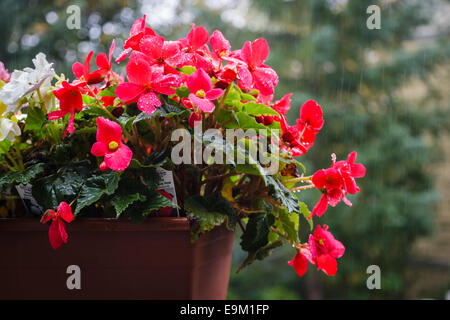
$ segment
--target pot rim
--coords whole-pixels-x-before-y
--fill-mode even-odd
[[[136,223],[124,218],[84,218],[80,217],[70,223],[66,223],[67,232],[76,231],[160,231],[186,231],[190,230],[190,225],[188,217],[151,217],[140,223]],[[22,231],[26,232],[33,231],[43,231],[48,232],[48,225],[40,223],[38,219],[32,218],[2,218],[0,221],[0,232],[11,231],[17,232]]]

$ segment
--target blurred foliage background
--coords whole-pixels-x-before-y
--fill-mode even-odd
[[[311,267],[306,276],[300,279],[286,263],[295,252],[288,246],[262,263],[256,263],[238,274],[233,273],[244,256],[236,245],[229,295],[230,299],[334,299],[444,298],[450,289],[450,237],[446,236],[450,230],[449,206],[442,205],[450,196],[446,147],[450,146],[446,138],[449,127],[450,41],[450,2],[443,0],[418,1],[412,0],[175,0],[103,0],[99,1],[79,0],[1,0],[0,8],[0,59],[10,71],[31,65],[31,59],[40,51],[47,54],[49,61],[55,62],[55,69],[73,78],[70,67],[74,61],[83,61],[89,51],[106,52],[112,40],[116,38],[117,56],[134,20],[147,13],[149,26],[170,40],[186,36],[192,22],[206,27],[210,33],[219,28],[231,42],[233,49],[240,49],[245,41],[263,37],[268,40],[271,50],[268,62],[279,74],[280,81],[275,94],[276,99],[289,92],[294,93],[289,119],[293,124],[305,99],[314,98],[324,109],[325,125],[311,151],[302,159],[311,173],[330,164],[330,153],[335,152],[340,160],[353,150],[358,150],[358,160],[367,166],[367,176],[359,182],[362,192],[352,199],[353,208],[341,204],[329,210],[318,222],[330,224],[333,234],[346,245],[346,254],[339,260],[338,275],[329,277]],[[382,290],[367,290],[367,267],[374,264],[381,267]],[[373,3],[381,7],[381,30],[368,30],[366,8]],[[81,10],[81,30],[67,30],[67,7],[77,4]],[[301,193],[312,209],[318,198],[318,193]],[[305,241],[308,227],[304,225],[301,237]],[[434,231],[434,240],[422,240]],[[418,239],[426,242],[425,246],[416,245]],[[435,176],[443,179],[439,185],[435,183]]]

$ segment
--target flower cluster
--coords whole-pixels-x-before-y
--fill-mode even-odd
[[[116,47],[113,39],[108,54],[90,52],[83,62],[73,63],[73,81],[64,75],[57,75],[43,53],[38,54],[33,61],[35,67],[9,73],[0,62],[0,193],[15,185],[28,184],[32,186],[32,194],[45,211],[40,221],[50,223],[49,236],[51,246],[56,249],[69,239],[64,225],[81,216],[127,217],[139,222],[148,217],[181,215],[191,219],[193,241],[216,226],[225,224],[230,230],[239,225],[243,231],[241,246],[249,254],[242,267],[268,254],[279,242],[288,241],[298,252],[290,263],[300,276],[305,273],[309,262],[328,275],[335,275],[337,268],[336,260],[344,254],[344,246],[330,234],[326,225],[316,227],[306,243],[301,243],[298,234],[298,220],[301,214],[313,226],[313,220],[321,217],[329,206],[336,206],[341,200],[350,205],[347,195],[359,192],[355,179],[365,176],[365,167],[356,162],[356,152],[351,152],[346,161],[337,161],[333,154],[332,167],[307,176],[303,165],[295,158],[308,154],[324,124],[324,111],[315,100],[309,100],[300,105],[298,118],[293,126],[288,123],[287,116],[293,102],[293,94],[289,93],[277,100],[275,91],[279,81],[277,73],[267,63],[270,51],[268,43],[262,38],[245,42],[240,49],[232,50],[230,43],[219,30],[209,33],[204,27],[193,24],[185,37],[177,40],[167,40],[148,27],[145,16],[134,23],[121,51],[115,60]],[[197,153],[213,147],[215,155],[203,153],[203,162],[179,166],[171,156],[177,146],[172,134],[180,129],[195,135],[199,128],[223,133],[229,130],[260,130],[255,138],[245,134],[232,140],[201,137],[202,145],[195,150],[198,137],[183,137],[188,148],[182,150],[183,158],[195,158]],[[269,166],[251,153],[262,143],[264,137],[273,143],[265,152],[279,161],[278,170],[267,175],[265,169]],[[295,193],[306,189],[318,189],[322,195],[311,213]],[[175,192],[170,193],[161,186],[161,169],[173,175]],[[216,161],[224,150],[232,154],[242,154],[245,163]],[[114,72],[115,63],[126,64],[126,76]]]

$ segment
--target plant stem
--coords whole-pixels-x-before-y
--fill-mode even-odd
[[[314,188],[316,187],[312,184],[309,184],[309,185],[298,187],[290,189],[290,191],[300,191],[309,189]]]
[[[306,182],[312,179],[312,176],[309,176],[305,177],[299,177],[291,179],[286,180],[283,182],[288,183],[292,183],[301,182],[305,181]]]

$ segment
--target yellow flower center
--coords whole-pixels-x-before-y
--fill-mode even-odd
[[[198,90],[196,94],[198,97],[203,98],[207,95],[205,93],[204,90]]]
[[[111,141],[108,146],[109,150],[113,152],[117,150],[119,146],[119,144],[115,141]]]

